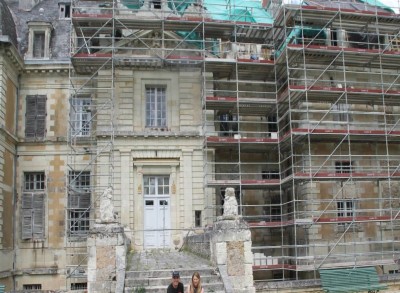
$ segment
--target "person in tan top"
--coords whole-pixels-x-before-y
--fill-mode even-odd
[[[204,288],[202,288],[200,275],[198,272],[194,272],[192,276],[191,280],[188,286],[188,293],[204,293]]]

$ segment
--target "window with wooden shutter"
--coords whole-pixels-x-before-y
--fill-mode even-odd
[[[25,133],[26,138],[44,138],[46,133],[46,99],[47,99],[45,95],[30,95],[26,97]]]
[[[71,171],[69,174],[69,181],[68,204],[68,229],[70,237],[85,237],[89,231],[90,225],[90,207],[91,203],[90,180],[90,172],[86,171],[78,172],[80,171]]]
[[[24,174],[24,191],[21,200],[21,225],[22,223],[21,233],[22,239],[26,240],[33,239],[44,239],[45,221],[45,176],[44,172],[28,172]]]
[[[45,204],[44,206],[45,193],[39,193],[25,192],[22,196],[22,239],[26,240],[31,239],[44,239],[44,229],[45,221],[44,217],[45,211],[44,212]]]

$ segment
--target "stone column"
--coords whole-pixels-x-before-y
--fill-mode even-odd
[[[120,174],[121,182],[121,186],[120,190],[121,194],[120,201],[121,199],[121,212],[120,210],[121,218],[121,224],[126,227],[130,227],[130,219],[131,201],[132,203],[131,197],[132,191],[130,181],[131,183],[132,166],[130,156],[130,150],[128,151],[121,151],[120,154],[121,170]]]
[[[184,228],[192,227],[194,218],[192,209],[193,203],[193,165],[193,149],[185,149],[182,151],[183,155],[183,164],[184,178],[183,182],[184,206]]]
[[[87,240],[88,256],[88,292],[108,292],[123,293],[126,267],[126,244],[123,226],[117,223],[114,211],[113,200],[113,191],[112,187],[108,187],[104,191],[100,199],[100,217],[89,231],[89,235]]]
[[[122,293],[124,289],[124,284],[126,265],[126,250],[123,227],[117,223],[96,223],[90,231],[89,236],[87,241],[88,245],[88,292],[111,292]]]
[[[253,281],[253,273],[252,269],[253,261],[253,257],[251,249],[252,244],[251,239],[251,233],[247,224],[238,213],[238,208],[233,188],[227,188],[225,193],[224,206],[224,213],[214,224],[210,243],[211,251],[211,260],[217,264],[222,278],[224,282],[226,293],[255,293],[255,289]]]

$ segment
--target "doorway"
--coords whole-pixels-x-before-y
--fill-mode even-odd
[[[161,248],[167,248],[171,246],[171,233],[170,231],[171,227],[170,206],[169,183],[169,176],[144,176],[144,221],[144,249]]]

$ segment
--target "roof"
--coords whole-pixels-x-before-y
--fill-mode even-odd
[[[338,1],[320,0],[302,0],[302,5],[320,6],[327,7],[344,9],[364,11],[371,11],[375,12],[376,11],[385,12],[389,11],[395,13],[392,9],[384,4],[378,0],[342,0]]]
[[[15,24],[11,13],[7,5],[4,0],[0,0],[0,36],[7,36],[11,43],[16,47],[17,47],[17,36]]]
[[[12,12],[18,39],[19,39],[18,48],[21,55],[24,56],[28,49],[28,35],[29,31],[28,24],[30,22],[43,22],[50,23],[53,29],[51,35],[50,45],[51,49],[51,54],[50,59],[54,61],[57,60],[65,60],[69,59],[69,46],[64,46],[70,37],[70,19],[59,19],[59,3],[67,3],[71,1],[42,0],[28,12],[18,8],[18,1],[11,2],[7,5]],[[0,0],[2,3],[5,0]]]
[[[208,16],[215,20],[239,21],[257,23],[272,23],[273,19],[269,13],[262,7],[261,1],[247,0],[204,0],[200,5],[198,0],[173,0],[168,2],[168,8],[179,14],[183,14],[185,10],[192,6],[200,6],[206,11]],[[138,9],[142,7],[144,3],[144,0],[121,0],[122,4],[131,9]]]

